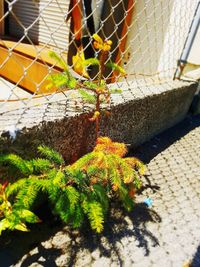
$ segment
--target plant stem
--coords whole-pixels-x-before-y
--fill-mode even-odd
[[[109,53],[102,50],[100,52],[100,61],[99,70],[98,81],[98,85],[101,86],[101,81],[103,77],[103,73],[105,68],[105,62],[107,58],[108,54]],[[97,93],[96,104],[96,111],[100,113],[100,95],[101,94]],[[96,141],[99,136],[99,116],[98,116],[95,121],[96,125]]]
[[[100,112],[100,94],[97,94],[96,101],[96,111],[99,112]],[[99,136],[99,116],[98,116],[95,121],[96,125],[96,141]]]
[[[105,63],[108,53],[102,50],[100,52],[100,64],[99,69],[98,82],[99,86],[101,85],[101,81],[103,76],[103,74],[105,67]]]

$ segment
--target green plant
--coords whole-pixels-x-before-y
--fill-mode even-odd
[[[12,230],[28,231],[26,224],[27,223],[35,223],[40,222],[40,219],[32,212],[24,207],[18,207],[14,204],[13,206],[9,200],[9,187],[8,183],[3,183],[5,184],[0,184],[0,220],[1,218],[0,225],[0,236],[2,232],[3,231],[7,229]]]
[[[41,195],[48,198],[52,212],[55,216],[59,216],[62,221],[68,223],[74,227],[80,227],[86,217],[88,219],[92,229],[98,233],[102,231],[105,217],[109,209],[109,201],[114,200],[120,200],[125,208],[129,211],[133,208],[135,191],[141,186],[140,177],[144,171],[144,166],[140,161],[135,158],[124,158],[126,151],[126,146],[122,143],[117,143],[113,142],[107,137],[102,137],[97,139],[97,144],[92,152],[87,154],[71,165],[65,165],[63,158],[60,154],[46,146],[39,146],[38,150],[43,157],[30,160],[25,160],[18,156],[13,154],[5,155],[0,155],[0,164],[7,164],[9,168],[14,168],[21,172],[22,178],[12,183],[0,185],[0,234],[5,229],[27,231],[26,223],[35,223],[40,221],[38,217],[33,213],[37,207],[41,204]]]
[[[69,68],[63,59],[53,51],[50,52],[50,57],[54,59],[63,69],[63,73],[54,74],[49,76],[49,83],[47,89],[54,87],[59,89],[72,90],[77,90],[83,101],[84,101],[90,104],[94,104],[94,111],[93,115],[89,120],[96,123],[96,139],[99,135],[99,120],[102,112],[109,114],[106,110],[102,108],[102,104],[105,103],[110,104],[110,95],[113,93],[117,93],[121,92],[121,89],[115,89],[109,88],[103,78],[103,74],[105,67],[108,67],[115,71],[124,75],[125,73],[124,69],[112,61],[108,60],[109,52],[111,48],[112,42],[108,40],[103,41],[98,34],[94,34],[93,37],[94,41],[93,43],[94,49],[98,50],[99,58],[93,58],[85,59],[83,53],[79,53],[73,57],[73,62],[75,71],[89,79],[83,81],[74,78],[70,72]],[[90,80],[87,72],[87,68],[93,65],[98,66],[98,77],[96,81]]]

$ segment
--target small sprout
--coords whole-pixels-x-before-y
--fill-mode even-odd
[[[111,40],[103,40],[96,32],[93,36],[94,41],[93,44],[94,48],[98,50],[98,58],[87,58],[86,60],[82,46],[79,47],[76,55],[72,57],[74,72],[77,75],[82,75],[79,78],[73,74],[65,62],[54,51],[49,53],[49,56],[55,60],[63,68],[64,72],[50,75],[48,79],[49,83],[46,88],[49,89],[56,87],[57,91],[62,90],[77,90],[83,102],[94,105],[94,115],[88,120],[95,122],[96,129],[95,130],[96,140],[99,135],[100,115],[102,108],[101,104],[110,104],[110,95],[113,93],[119,93],[122,91],[118,89],[109,89],[106,82],[103,78],[105,67],[108,67],[115,71],[125,75],[125,71],[118,64],[114,63],[108,59],[108,52],[111,50],[112,42]],[[89,73],[86,69],[91,66],[98,66],[98,76],[97,80],[90,80]]]

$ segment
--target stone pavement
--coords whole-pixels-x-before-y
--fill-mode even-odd
[[[200,114],[186,119],[181,123],[159,135],[130,153],[137,156],[147,164],[148,170],[143,182],[143,187],[137,199],[137,203],[133,212],[129,214],[117,207],[113,207],[105,226],[104,232],[100,235],[93,234],[87,227],[83,227],[82,232],[72,231],[67,227],[62,227],[52,222],[33,227],[32,232],[25,234],[18,233],[3,235],[0,239],[0,267],[14,266],[18,267],[35,266],[79,266],[108,267],[112,266],[155,267],[181,267],[186,263],[190,263],[192,267],[200,267]],[[153,200],[153,206],[147,207],[144,203],[144,199],[148,197]]]

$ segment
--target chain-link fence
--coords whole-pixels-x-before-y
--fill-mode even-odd
[[[109,54],[108,59],[122,66],[126,70],[126,75],[120,78],[124,85],[130,88],[130,80],[132,83],[130,93],[134,93],[136,89],[163,82],[172,79],[197,6],[199,0],[89,0],[4,0],[0,0],[0,112],[0,116],[17,109],[19,114],[23,114],[31,106],[37,106],[46,103],[64,100],[66,105],[72,100],[65,89],[61,91],[47,89],[47,79],[50,74],[62,71],[62,67],[49,56],[49,51],[55,51],[65,60],[72,70],[76,68],[77,62],[73,60],[79,54],[78,61],[82,58],[98,57],[98,53],[93,47],[93,34],[97,33],[103,39],[112,40],[112,48]],[[109,82],[116,82],[118,77],[109,71],[105,70],[104,77]],[[89,71],[89,79],[95,79],[98,74],[94,69]],[[9,125],[18,124],[20,120],[16,121],[11,115]],[[35,111],[40,109],[36,107]]]

